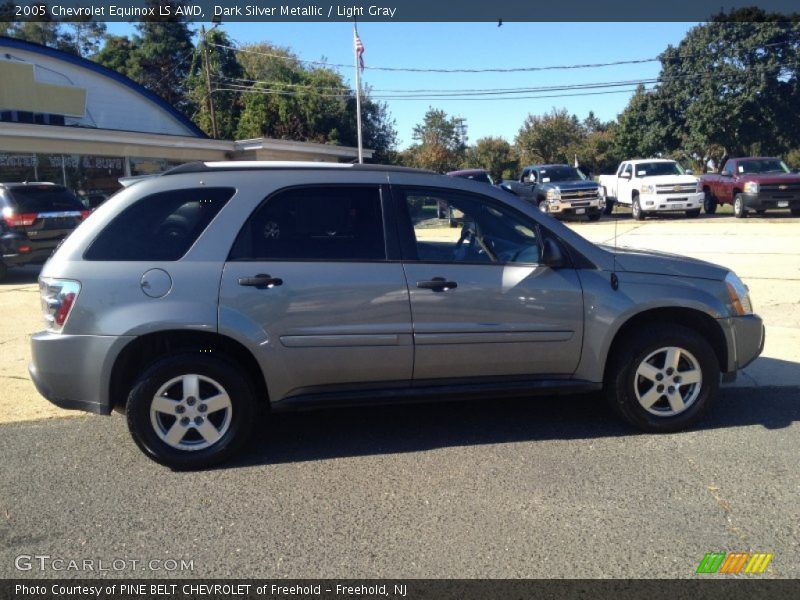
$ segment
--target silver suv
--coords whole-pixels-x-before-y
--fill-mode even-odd
[[[245,163],[192,163],[127,187],[98,208],[63,244],[43,268],[39,284],[47,330],[33,335],[30,374],[40,392],[58,406],[104,414],[124,410],[133,439],[150,458],[174,468],[197,468],[226,459],[242,447],[251,432],[259,404],[277,410],[391,399],[433,399],[584,392],[602,389],[618,414],[645,431],[675,431],[697,422],[716,398],[721,377],[731,379],[760,353],[765,338],[761,319],[753,314],[746,287],[732,271],[705,262],[669,255],[597,247],[526,201],[480,183],[408,169],[374,166],[251,162]],[[442,205],[461,215],[455,229],[438,216]]]

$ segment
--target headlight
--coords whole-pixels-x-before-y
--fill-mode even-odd
[[[640,188],[640,192],[644,194],[654,194],[655,192],[655,186],[651,184],[642,184]]]
[[[753,314],[752,305],[747,287],[734,272],[729,272],[725,279],[726,286],[731,303],[734,315],[742,315]]]
[[[755,182],[746,182],[744,185],[744,192],[746,193],[750,193],[755,194],[759,193],[759,183]]]
[[[561,197],[559,188],[555,188],[547,191],[546,195],[546,199],[551,202],[559,201]]]

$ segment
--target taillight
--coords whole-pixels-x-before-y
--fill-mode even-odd
[[[39,281],[42,308],[45,321],[48,330],[58,332],[62,330],[73,308],[81,287],[78,281],[42,277]]]
[[[93,211],[89,210],[83,210],[81,211],[80,212],[81,220],[85,220],[91,213]]]
[[[4,213],[4,220],[9,227],[24,226],[29,226],[33,225],[37,218],[38,214],[36,213],[26,213],[18,215],[12,212]]]

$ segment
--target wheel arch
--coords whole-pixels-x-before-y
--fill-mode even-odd
[[[697,332],[708,341],[717,357],[721,372],[728,372],[728,348],[727,339],[722,328],[715,318],[697,309],[682,307],[662,307],[645,310],[630,316],[617,330],[612,339],[606,354],[604,368],[604,381],[607,380],[608,370],[611,363],[610,359],[633,333],[652,323],[667,323],[681,325]]]
[[[109,398],[111,407],[118,411],[124,411],[127,395],[126,391],[147,366],[166,356],[179,353],[195,352],[206,355],[211,354],[221,355],[246,372],[251,381],[257,400],[268,404],[268,393],[264,375],[257,361],[250,351],[238,341],[221,334],[209,332],[185,330],[165,330],[138,336],[125,346],[117,357],[112,368],[109,383]]]

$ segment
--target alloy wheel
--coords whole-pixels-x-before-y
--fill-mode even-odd
[[[637,401],[647,412],[660,417],[672,417],[685,412],[697,399],[701,391],[703,380],[701,367],[694,355],[685,349],[673,346],[658,349],[644,358],[636,370],[634,378],[634,389]]]

